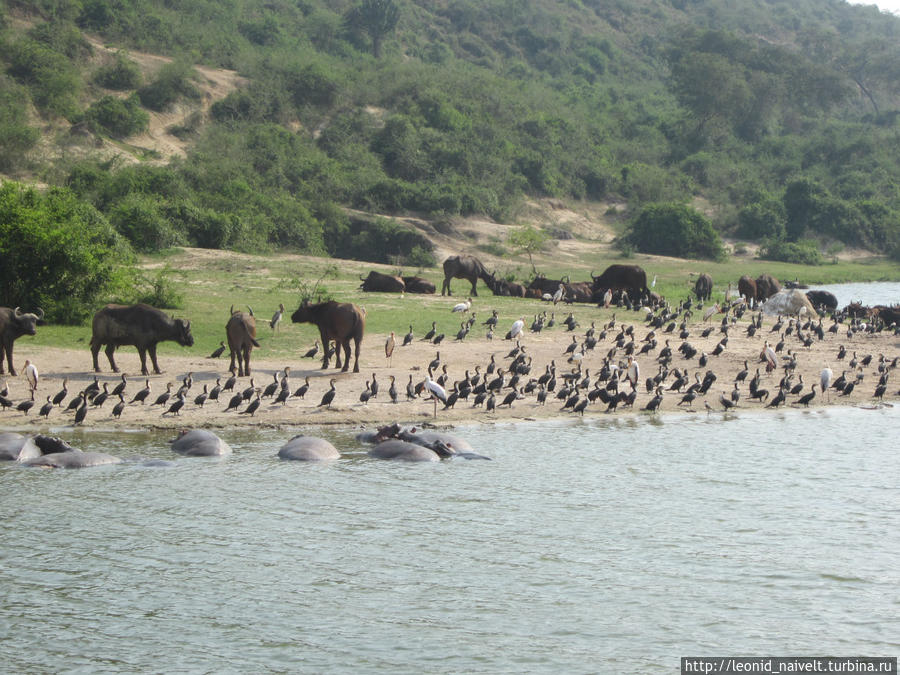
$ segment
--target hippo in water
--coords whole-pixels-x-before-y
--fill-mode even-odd
[[[439,441],[431,447],[397,439],[389,439],[378,444],[368,452],[369,456],[377,459],[396,460],[414,462],[436,462],[443,458],[451,457],[454,453],[446,445]]]
[[[278,457],[285,460],[316,461],[336,459],[340,457],[340,453],[331,443],[324,439],[310,436],[299,435],[292,438],[282,446],[278,453]]]
[[[461,457],[467,459],[482,459],[489,460],[490,458],[476,453],[470,443],[461,437],[447,432],[419,430],[415,427],[409,428],[402,428],[399,424],[396,423],[379,428],[376,432],[364,432],[356,435],[356,439],[362,442],[374,443],[383,445],[386,440],[396,440],[411,444],[420,446],[439,454],[441,458]],[[401,451],[399,446],[392,446],[385,452]],[[426,453],[426,461],[434,461],[432,457]],[[436,447],[437,442],[441,444],[440,448]],[[369,452],[370,456],[377,456]]]
[[[21,454],[29,439],[25,436],[21,434],[9,432],[0,433],[0,461],[22,461],[36,457],[41,454],[37,447],[31,444],[25,455]]]
[[[67,469],[82,468],[121,463],[120,458],[101,452],[83,452],[73,447],[60,438],[41,435],[36,435],[26,440],[20,455],[20,462],[27,466],[43,468],[62,468]],[[22,459],[23,455],[27,455],[27,459]]]
[[[171,449],[176,453],[187,456],[197,456],[201,457],[230,455],[233,451],[228,444],[211,432],[200,429],[182,430],[177,439],[171,440]]]

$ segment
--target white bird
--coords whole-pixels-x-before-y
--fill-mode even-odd
[[[434,417],[436,417],[436,408],[438,399],[445,404],[447,403],[447,395],[445,389],[436,382],[431,379],[430,370],[429,373],[426,377],[425,383],[425,388],[430,392],[434,405]]]
[[[632,388],[636,388],[640,375],[640,371],[638,363],[634,360],[632,356],[628,356],[628,365],[626,371],[626,379],[632,384]]]
[[[520,319],[516,320],[512,325],[511,329],[507,335],[507,339],[513,339],[522,334],[525,324],[524,317],[520,317]]]
[[[772,368],[775,368],[777,365],[777,358],[776,353],[773,348],[769,344],[766,340],[762,355]]]
[[[711,307],[704,312],[703,319],[705,321],[709,320],[712,315],[721,310],[717,302]]]
[[[603,307],[607,309],[610,305],[612,300],[612,293],[611,289],[607,289],[603,296]]]
[[[24,375],[29,384],[29,386],[32,392],[36,391],[39,378],[38,370],[35,365],[28,360],[25,361]]]
[[[552,299],[553,303],[556,304],[565,297],[565,292],[564,285],[560,284],[556,292],[553,294]]]
[[[654,288],[656,284],[657,280],[657,275],[655,275],[651,284],[651,288]]]
[[[459,303],[454,306],[451,311],[454,312],[466,312],[470,309],[472,302],[471,298],[468,298],[465,302]]]
[[[822,392],[826,394],[826,400],[830,385],[833,379],[833,370],[827,366],[823,368],[820,374],[820,380]]]

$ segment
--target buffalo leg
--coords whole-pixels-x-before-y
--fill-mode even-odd
[[[250,357],[251,349],[249,346],[245,346],[241,351],[243,352],[239,356],[239,366],[242,356],[243,364],[243,373],[245,376],[249,376],[251,371],[250,366]]]
[[[146,349],[143,347],[137,347],[141,363],[141,369],[142,375],[146,376],[149,375],[146,364]]]
[[[344,364],[341,372],[346,372],[349,367],[350,355],[351,351],[350,348],[349,339],[345,338],[339,342],[336,352],[343,349],[344,353]],[[356,368],[355,366],[354,372],[358,372],[358,363]]]
[[[442,286],[442,296],[446,295],[453,296],[450,288],[450,278],[445,276]]]
[[[92,357],[94,372],[101,372],[98,360],[99,353],[102,346],[102,344],[97,343],[95,344],[92,339],[91,345],[90,345]],[[2,373],[2,363],[0,363],[0,373]]]
[[[320,328],[320,340],[322,344],[323,352],[323,360],[322,369],[327,369],[329,365],[330,358],[329,357],[329,340],[326,335],[324,330]],[[337,355],[338,366],[340,366],[340,356],[338,352]]]
[[[477,297],[477,287],[476,289],[478,279],[477,277],[472,281],[472,285],[471,294],[473,297]]]
[[[157,358],[157,347],[156,343],[153,343],[148,346],[148,350],[150,355],[154,371],[154,374],[161,374],[161,371],[158,365]]]
[[[359,373],[359,367],[358,363],[360,348],[360,340],[355,338],[355,359],[353,373]],[[349,362],[349,340],[348,342],[348,349],[347,358]]]
[[[120,372],[115,362],[114,357],[114,353],[116,348],[116,344],[111,343],[107,345],[106,350],[104,350],[109,362],[111,368],[113,372]],[[99,368],[96,369],[96,371],[99,372]]]

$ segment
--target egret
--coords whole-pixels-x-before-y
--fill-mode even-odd
[[[473,299],[469,298],[465,301],[457,304],[452,308],[451,312],[466,312],[470,309]]]
[[[822,370],[820,374],[820,382],[822,391],[826,396],[826,401],[827,399],[830,385],[833,379],[833,372],[831,368],[826,365]]]
[[[29,384],[29,386],[32,391],[36,391],[39,378],[38,370],[35,365],[28,360],[25,361],[24,375]]]
[[[611,303],[613,295],[611,289],[607,289],[603,296],[603,307],[608,308]]]
[[[559,284],[557,291],[553,294],[552,299],[553,305],[558,304],[559,301],[565,298],[565,289],[563,284]]]
[[[392,330],[389,336],[386,341],[384,346],[386,358],[389,360],[389,367],[391,366],[392,360],[392,355],[395,345],[395,334]]]

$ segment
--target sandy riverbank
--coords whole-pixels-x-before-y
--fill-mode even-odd
[[[359,373],[340,373],[334,369],[320,370],[320,361],[297,357],[286,362],[267,360],[264,348],[253,351],[253,385],[264,389],[285,366],[290,366],[290,388],[293,393],[309,376],[310,388],[304,399],[292,397],[283,405],[264,398],[254,416],[224,411],[233,393],[222,392],[219,402],[208,402],[201,408],[193,402],[205,384],[212,388],[218,376],[224,384],[229,375],[227,355],[214,360],[186,349],[159,355],[164,374],[149,377],[152,392],[146,405],[129,404],[119,419],[112,418],[113,397],[100,408],[89,406],[84,426],[106,428],[163,428],[202,427],[216,429],[261,425],[271,427],[309,425],[373,426],[388,422],[453,424],[542,419],[572,416],[552,393],[544,406],[537,403],[534,394],[491,412],[461,399],[451,411],[438,404],[437,419],[433,418],[433,403],[422,398],[407,401],[406,386],[411,374],[414,382],[421,382],[438,351],[452,383],[480,366],[483,373],[492,355],[498,366],[505,367],[512,361],[505,357],[516,344],[502,339],[486,340],[483,326],[477,325],[463,342],[448,340],[438,346],[417,339],[407,347],[396,346],[390,364],[383,353],[386,335],[368,334],[364,340]],[[585,415],[627,415],[640,413],[654,395],[647,392],[645,380],[658,372],[657,356],[668,338],[674,354],[669,370],[687,368],[691,383],[711,369],[718,378],[707,394],[694,400],[691,407],[679,404],[683,395],[666,390],[660,411],[695,410],[706,415],[705,403],[721,412],[720,396],[731,392],[735,376],[749,361],[751,379],[757,367],[762,370],[761,386],[775,395],[784,370],[780,367],[769,375],[759,357],[766,339],[774,345],[782,338],[770,330],[776,318],[765,317],[763,326],[754,337],[747,337],[748,315],[729,330],[728,345],[720,356],[709,356],[706,368],[697,364],[702,353],[711,354],[722,337],[718,322],[691,324],[689,341],[698,351],[694,359],[686,360],[676,351],[682,340],[676,335],[655,331],[659,346],[649,353],[636,356],[641,369],[635,406],[607,414],[605,405],[596,400],[587,407]],[[873,396],[879,377],[880,354],[888,363],[900,356],[900,337],[888,333],[848,335],[843,325],[837,334],[828,333],[807,348],[794,335],[786,337],[779,361],[790,353],[796,354],[797,368],[792,383],[805,382],[801,394],[808,393],[827,364],[838,378],[845,369],[850,379],[863,375],[850,396],[817,394],[811,405],[877,405]],[[89,350],[36,347],[23,338],[16,345],[16,362],[20,375],[8,379],[11,400],[16,404],[28,398],[27,384],[20,372],[27,357],[37,364],[41,377],[33,409],[26,415],[13,408],[0,412],[0,428],[57,432],[73,423],[73,414],[56,407],[46,419],[37,416],[42,403],[61,389],[64,376],[69,379],[66,404],[94,379]],[[562,385],[562,374],[575,368],[564,352],[574,336],[580,345],[589,325],[570,332],[560,325],[537,334],[526,331],[521,343],[533,360],[530,375],[521,378],[521,384],[540,376],[552,359],[557,365],[557,392]],[[628,314],[582,359],[582,370],[589,370],[592,386],[622,326],[633,326],[637,353],[650,329],[637,314]],[[167,406],[149,406],[171,381],[175,390],[189,371],[193,374],[193,386],[179,415],[162,415]],[[127,375],[126,402],[145,386],[135,349],[126,347],[117,351],[117,362]],[[746,380],[738,386],[741,393],[738,410],[765,408],[766,402],[750,401]],[[378,396],[363,405],[358,398],[374,374],[380,387]],[[102,373],[97,377],[111,389],[122,380],[110,371],[101,352]],[[896,402],[900,381],[893,373],[889,378],[885,403]],[[337,394],[330,408],[318,406],[333,376]],[[391,403],[388,393],[391,374],[396,378],[399,402]],[[851,368],[854,351],[859,361],[871,354],[871,363]],[[250,386],[249,376],[238,379],[237,391]],[[625,363],[624,349],[619,348],[613,360]],[[846,358],[836,359],[840,344],[847,348]],[[716,326],[708,338],[699,337],[702,329]],[[786,405],[794,405],[800,395],[788,396]],[[662,386],[667,390],[674,379],[671,373]],[[504,334],[509,326],[500,326],[496,334]],[[495,399],[498,405],[509,389]],[[309,345],[298,345],[298,355]]]

